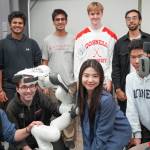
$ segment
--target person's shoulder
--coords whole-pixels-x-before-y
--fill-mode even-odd
[[[71,33],[68,33],[67,36],[67,38],[71,39],[75,39],[75,35]]]
[[[52,33],[44,37],[43,41],[45,42],[49,42],[54,39],[52,38],[55,38],[54,33],[53,35]]]
[[[89,29],[91,28],[87,27],[85,28],[78,33],[77,34],[75,38],[76,40],[80,38],[84,35],[92,31]]]
[[[8,40],[12,39],[11,35],[9,33],[6,37],[1,39],[0,42],[1,43],[7,42]]]
[[[129,73],[126,77],[126,81],[131,82],[133,83],[137,77],[137,73],[136,72],[133,72]]]
[[[16,94],[15,97],[11,99],[7,106],[7,107],[6,111],[10,110],[8,111],[16,110],[17,106],[19,109],[21,106],[21,102],[20,104],[19,100],[17,100]]]
[[[145,32],[141,31],[142,36],[150,38],[150,34]]]
[[[31,41],[29,42],[34,43],[38,44],[36,40],[35,39],[26,37],[26,40]]]
[[[116,40],[117,40],[117,36],[115,32],[113,32],[109,27],[105,27],[105,25],[102,30],[102,32],[107,32],[110,36]]]
[[[101,94],[101,100],[100,98],[101,103],[105,103],[104,102],[106,103],[113,100],[112,95],[108,92],[105,90],[103,90]]]
[[[123,35],[118,39],[116,43],[124,42],[126,39],[130,39],[128,38],[128,34],[125,34]]]

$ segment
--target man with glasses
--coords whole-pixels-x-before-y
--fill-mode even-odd
[[[125,92],[125,84],[126,75],[130,72],[134,71],[135,70],[133,66],[131,64],[130,66],[129,51],[128,46],[130,42],[134,39],[140,39],[143,41],[150,41],[150,34],[148,34],[144,32],[141,31],[140,26],[142,21],[142,17],[140,12],[137,10],[133,9],[126,12],[125,17],[126,24],[129,30],[128,33],[121,37],[116,43],[114,49],[112,65],[112,80],[114,85],[116,96],[117,99],[121,109],[125,114],[126,110],[126,103],[127,98]]]
[[[55,27],[55,32],[47,36],[44,40],[42,55],[42,64],[47,65],[49,66],[53,73],[54,72],[60,74],[61,76],[68,85],[73,82],[74,78],[73,73],[73,68],[74,48],[74,39],[73,35],[69,34],[65,29],[68,21],[68,16],[66,12],[62,9],[55,9],[52,14],[52,20]],[[73,145],[72,137],[72,136],[74,132],[74,128],[73,130],[71,126],[68,128],[68,132],[66,129],[62,132],[64,132],[64,137],[66,145],[70,146]],[[51,90],[51,88],[47,89],[48,88],[43,89],[44,93],[50,95],[54,94],[56,88],[54,85]]]
[[[49,125],[50,123],[50,119],[52,115],[56,116],[60,116],[59,109],[60,103],[53,97],[47,96],[42,93],[38,90],[37,79],[32,76],[25,75],[17,77],[15,75],[13,80],[16,84],[16,90],[17,92],[14,97],[10,102],[7,107],[7,111],[8,117],[9,118],[11,122],[15,123],[16,127],[16,128],[20,129],[25,127],[33,121],[42,121],[45,125]],[[28,137],[16,147],[14,149],[17,150],[21,149],[24,150],[31,150],[37,147],[38,147],[35,138],[31,135]],[[54,145],[54,150],[66,150],[62,141],[61,140],[55,144]],[[11,145],[10,150],[13,150],[13,147]]]
[[[55,32],[49,35],[44,39],[42,55],[42,62],[44,65],[48,65],[52,71],[52,72],[59,73],[63,79],[64,79],[67,84],[72,83],[73,79],[73,56],[74,40],[73,36],[67,32],[65,28],[67,24],[68,20],[68,16],[66,12],[64,10],[60,9],[55,9],[52,14],[52,17],[53,23],[55,27]],[[49,92],[45,90],[45,93]],[[56,88],[54,87],[53,87],[54,89]]]
[[[134,72],[129,73],[126,78],[126,87],[127,103],[127,107],[126,114],[132,128],[133,138],[131,141],[131,145],[136,145],[150,141],[150,73],[149,71],[147,75],[145,75],[141,74],[140,69],[140,60],[145,55],[147,58],[148,56],[144,54],[143,46],[143,44],[142,40],[134,40],[130,43],[129,47],[130,59],[131,64],[132,64],[136,71]]]

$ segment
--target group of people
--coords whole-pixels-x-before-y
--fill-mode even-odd
[[[34,138],[30,133],[31,129],[34,125],[49,124],[52,114],[56,117],[60,115],[59,109],[60,103],[53,94],[57,87],[54,86],[40,90],[37,84],[32,77],[27,76],[23,76],[16,81],[13,80],[14,74],[23,69],[35,67],[41,64],[48,65],[53,73],[59,73],[68,85],[75,81],[77,82],[77,97],[79,109],[79,126],[81,127],[80,136],[82,144],[79,150],[123,150],[124,147],[140,144],[144,142],[150,141],[150,119],[149,112],[150,108],[149,83],[149,75],[142,77],[138,74],[139,66],[139,59],[143,56],[148,56],[144,53],[143,46],[143,42],[150,42],[150,34],[143,32],[140,28],[142,17],[140,12],[134,9],[127,11],[125,15],[125,19],[128,29],[128,33],[118,39],[116,34],[107,27],[102,24],[102,20],[104,9],[103,5],[99,2],[91,2],[87,8],[87,12],[91,25],[78,33],[75,37],[67,32],[65,28],[68,20],[68,14],[62,9],[55,9],[52,14],[52,18],[55,28],[55,32],[45,38],[43,42],[43,47],[40,49],[36,41],[23,34],[24,29],[26,22],[26,17],[23,12],[17,11],[13,12],[8,16],[8,20],[11,32],[5,39],[0,40],[0,98],[1,106],[0,115],[0,138],[10,142],[9,150],[15,149],[30,150],[38,147]],[[60,149],[65,150],[69,149],[60,138],[59,142],[53,143],[54,150]],[[114,99],[113,92],[117,99],[117,103]],[[6,115],[4,111],[8,114]]]

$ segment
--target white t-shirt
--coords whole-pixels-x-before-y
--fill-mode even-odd
[[[59,73],[61,76],[65,81],[68,84],[74,81],[73,72],[73,65],[74,47],[74,38],[72,35],[68,34],[67,35],[63,37],[59,37],[53,34],[52,34],[48,36],[44,39],[44,42],[42,54],[42,59],[47,60],[48,60],[48,65],[52,71],[52,72],[57,73]]]

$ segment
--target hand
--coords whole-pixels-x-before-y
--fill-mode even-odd
[[[116,88],[116,93],[117,99],[121,101],[125,101],[127,98],[125,92],[123,92],[119,87],[117,90]]]
[[[5,92],[1,89],[0,94],[0,102],[6,102],[8,99]]]
[[[141,144],[141,139],[139,138],[132,138],[129,143],[128,148],[130,148],[137,145]]]
[[[23,147],[22,150],[33,150],[27,145]]]
[[[40,126],[38,125],[42,125],[44,124],[40,121],[34,121],[30,123],[26,128],[27,132],[30,133],[33,126],[35,125]]]
[[[105,85],[104,86],[104,87],[107,91],[111,92],[112,88],[112,82],[113,81],[110,80],[106,81]]]

